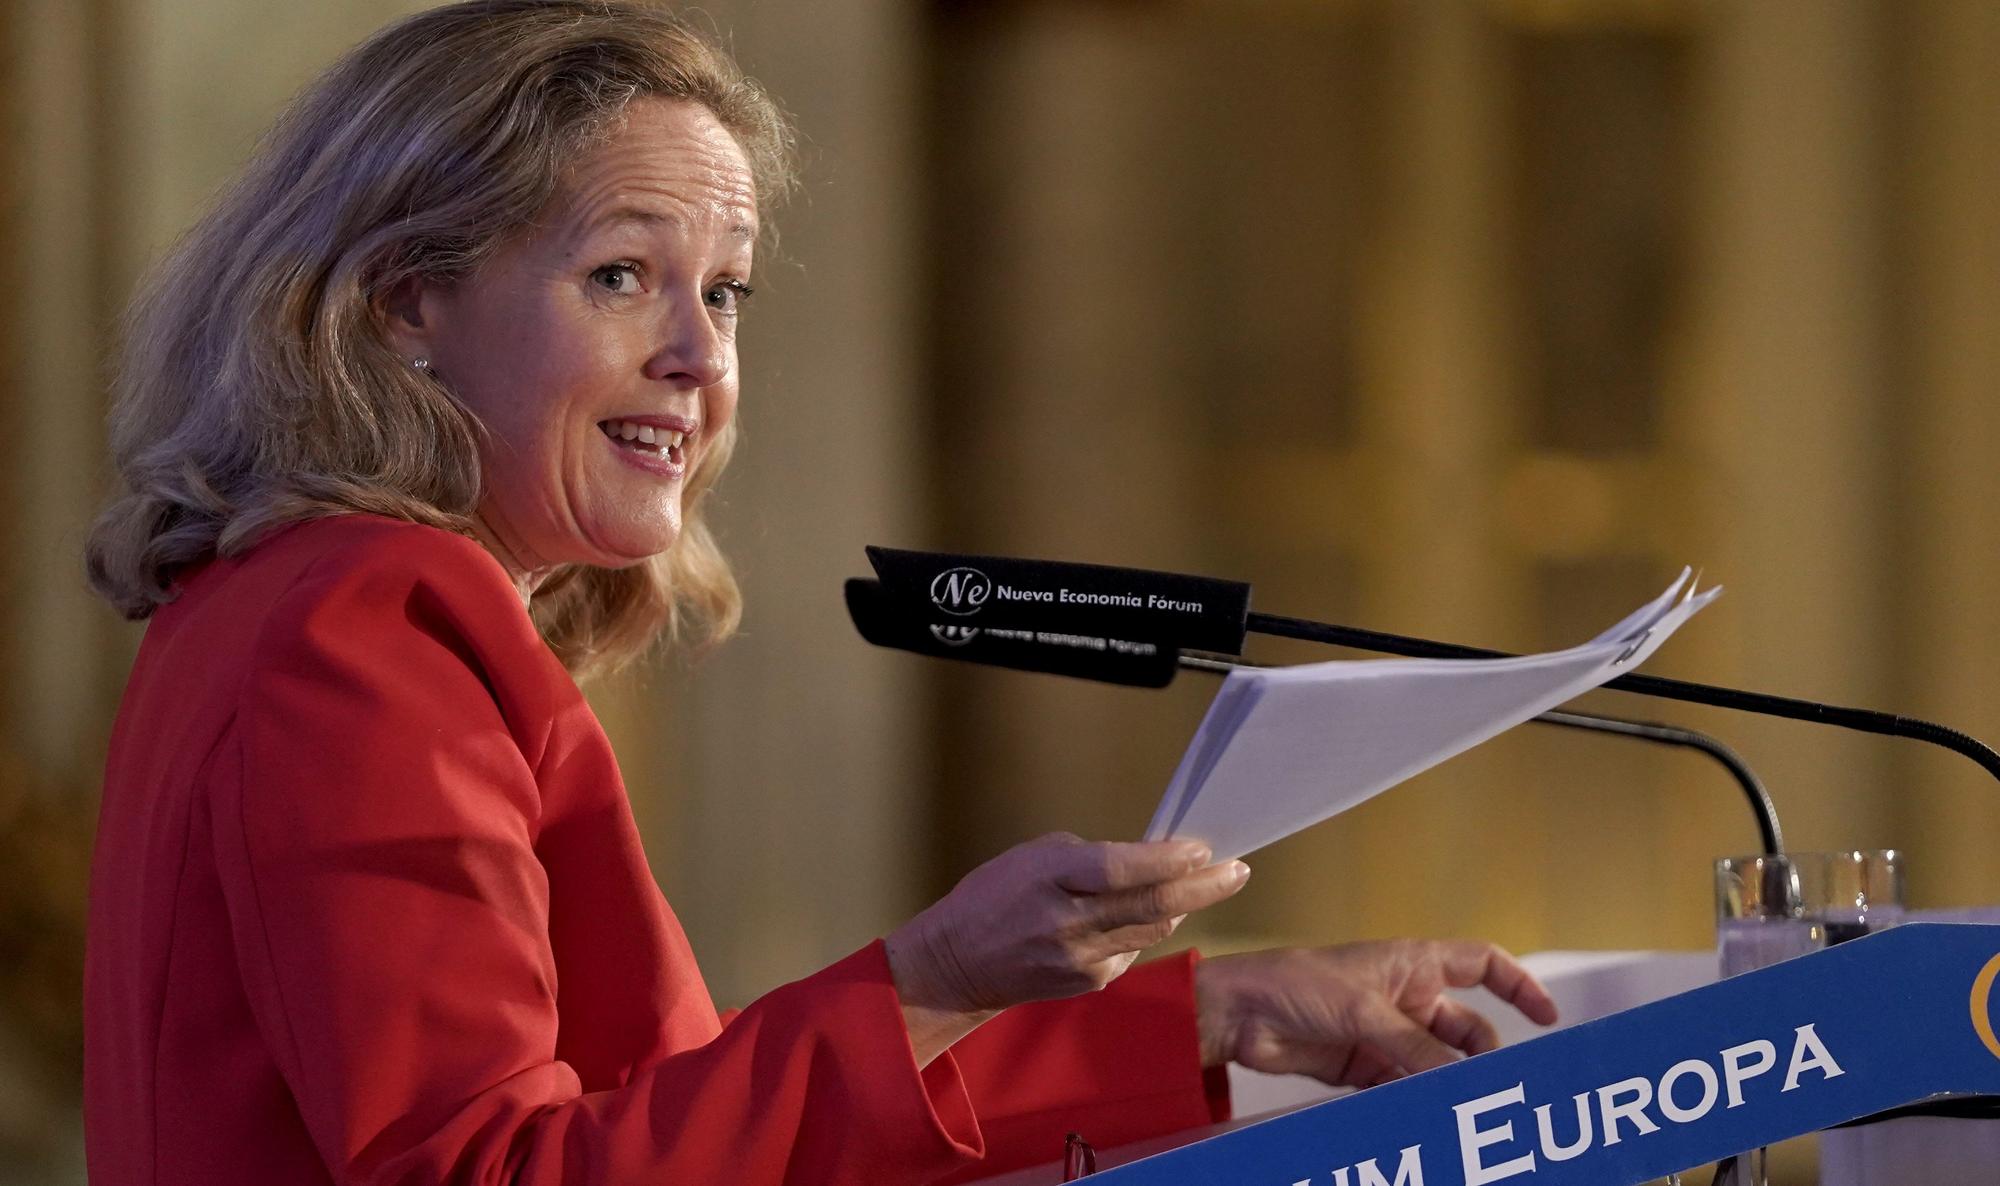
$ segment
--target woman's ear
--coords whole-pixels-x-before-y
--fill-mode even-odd
[[[430,287],[421,275],[409,274],[378,295],[374,303],[390,347],[406,358],[429,357],[433,351],[432,335],[434,318],[427,318],[426,313],[432,301],[428,299]]]

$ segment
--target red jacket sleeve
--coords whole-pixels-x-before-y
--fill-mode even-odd
[[[1073,1131],[1101,1150],[1229,1119],[1226,1070],[1201,1066],[1192,977],[1198,957],[1193,951],[1136,966],[1099,993],[1017,1007],[1000,1015],[952,1047],[988,1147],[985,1161],[947,1179],[957,1183],[1061,1159],[1066,1134]]]
[[[887,1186],[931,1180],[980,1156],[981,1139],[952,1059],[918,1072],[879,943],[753,1003],[715,1040],[638,1069],[619,1088],[583,1093],[577,1071],[557,1058],[556,970],[548,933],[550,883],[534,852],[542,803],[536,779],[451,614],[434,577],[439,556],[411,552],[395,562],[330,574],[311,569],[269,617],[230,732],[210,760],[216,850],[237,958],[256,1021],[334,1181],[344,1184],[524,1184],[636,1182]]]

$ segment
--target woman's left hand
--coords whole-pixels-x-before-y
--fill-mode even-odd
[[[1509,953],[1492,944],[1473,941],[1391,940],[1310,949],[1288,948],[1204,959],[1196,965],[1196,996],[1204,1066],[1233,1061],[1260,1072],[1308,1074],[1330,1084],[1366,1087],[1439,1066],[1498,1046],[1496,1032],[1488,1018],[1443,994],[1447,987],[1483,986],[1540,1025],[1556,1021],[1556,1007],[1545,989]]]

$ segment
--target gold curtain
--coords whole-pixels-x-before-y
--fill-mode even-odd
[[[947,537],[961,547],[1210,571],[1255,582],[1257,606],[1514,649],[1560,646],[1588,636],[1690,562],[1731,592],[1654,661],[1660,672],[1933,715],[1995,738],[2000,646],[1981,624],[2000,574],[1993,501],[1995,268],[1993,53],[2000,26],[1994,7],[1938,1],[1438,3],[945,6],[934,69],[938,479]],[[1711,942],[1707,860],[1756,843],[1728,781],[1695,758],[1523,729],[1258,858],[1251,890],[1190,928],[1208,945],[1401,933],[1479,933],[1519,947],[1699,947]],[[1144,823],[1206,693],[1154,696],[985,672],[947,672],[945,805],[961,865],[1009,840],[1055,825],[1129,834]],[[1976,767],[1914,745],[1603,695],[1595,708],[1682,720],[1734,742],[1772,785],[1795,848],[1902,846],[1920,906],[2000,901],[2000,868],[1983,853],[2000,801]]]

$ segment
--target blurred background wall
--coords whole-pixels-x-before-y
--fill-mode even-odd
[[[750,598],[743,637],[699,665],[665,662],[591,690],[619,751],[658,880],[688,925],[718,998],[735,1003],[866,943],[1006,845],[1057,827],[1108,839],[1139,833],[1212,689],[1193,677],[1164,694],[1093,687],[872,652],[847,627],[837,591],[871,542],[1190,569],[1254,582],[1257,607],[1519,650],[1584,639],[1693,562],[1731,592],[1653,662],[1655,671],[1939,717],[1993,741],[2000,733],[2000,480],[1995,331],[2000,319],[2000,6],[1983,0],[715,0],[702,10],[804,126],[807,176],[746,327],[746,438],[719,514]],[[4,0],[0,75],[0,475],[8,496],[0,531],[0,1181],[81,1182],[77,1008],[85,882],[103,746],[140,631],[85,594],[77,553],[104,482],[102,419],[118,309],[141,271],[189,222],[286,98],[349,44],[415,4],[359,0]],[[1183,934],[1207,949],[1395,934],[1489,935],[1517,949],[1709,945],[1708,859],[1756,845],[1730,788],[1697,760],[1523,729],[1260,856],[1248,891]],[[2000,798],[1971,765],[1894,743],[1599,695],[1594,706],[1707,727],[1738,747],[1772,785],[1794,847],[1904,847],[1918,905],[2000,902]]]

